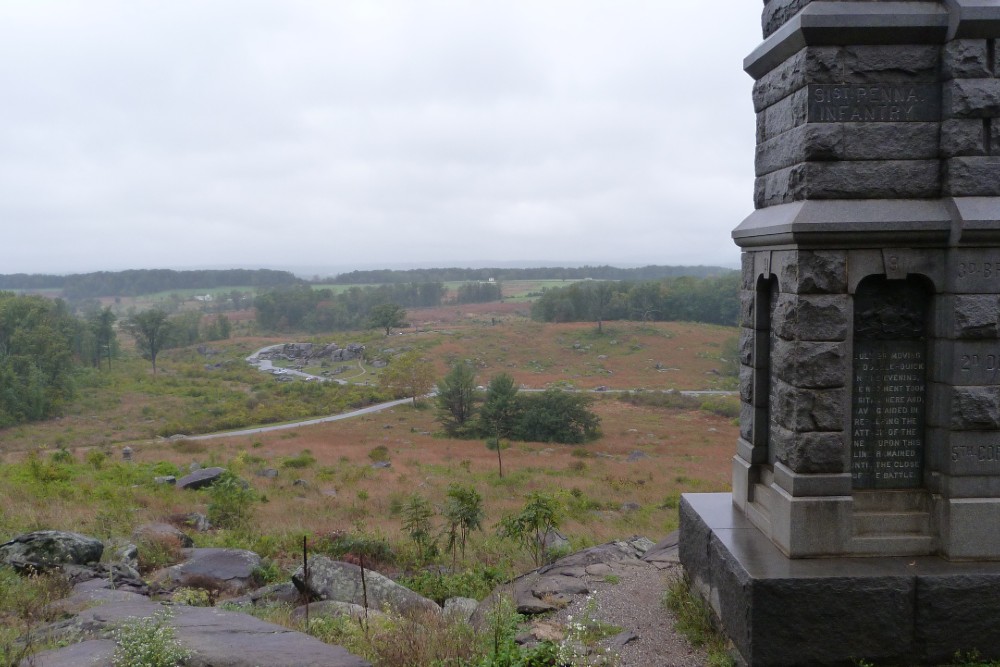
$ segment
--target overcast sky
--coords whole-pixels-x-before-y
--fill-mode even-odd
[[[290,268],[306,274],[383,266],[510,263],[738,264],[730,232],[752,209],[754,116],[742,60],[760,41],[760,0],[723,0],[711,3],[662,0],[0,0],[0,273],[65,273],[132,268]]]

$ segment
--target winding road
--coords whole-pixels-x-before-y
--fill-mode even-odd
[[[190,436],[183,436],[185,440],[199,441],[227,437],[238,437],[344,420],[389,409],[411,401],[411,398],[403,398],[339,414],[299,421],[237,430]],[[263,347],[247,357],[246,361],[263,372],[275,373],[271,360],[258,358],[261,353],[284,346],[281,344]],[[285,374],[321,381],[332,381],[345,385],[350,383],[346,380],[327,378],[289,369],[283,369]],[[678,393],[688,396],[725,395],[735,395],[739,392],[716,390],[683,390]],[[592,393],[619,393],[627,390],[571,390]],[[542,389],[524,389],[524,391],[545,391]]]

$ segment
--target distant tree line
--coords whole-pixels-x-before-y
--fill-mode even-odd
[[[543,280],[547,279],[580,280],[588,278],[596,280],[656,280],[683,276],[698,277],[720,276],[732,270],[710,266],[664,266],[652,265],[635,268],[620,268],[604,265],[602,266],[515,268],[433,268],[427,269],[354,271],[337,275],[331,282],[338,284],[377,284],[423,282],[487,281],[492,278],[499,282],[514,280]]]
[[[222,287],[248,287],[265,288],[304,283],[291,272],[265,269],[250,270],[246,269],[177,271],[166,269],[144,269],[113,272],[96,272],[63,276],[40,274],[16,274],[0,275],[0,290],[15,290],[60,289],[64,298],[74,300],[111,296],[136,296],[172,290],[187,289],[212,289]]]
[[[502,297],[502,285],[498,282],[474,282],[462,284],[457,288],[455,302],[459,304],[484,303],[500,301]]]
[[[274,289],[258,294],[254,302],[257,313],[257,323],[262,329],[276,331],[303,330],[313,332],[364,328],[368,326],[372,311],[376,306],[391,303],[404,308],[438,306],[447,291],[442,283],[411,283],[373,287],[353,287],[339,293],[327,288],[315,289],[307,285],[298,285]]]
[[[617,282],[588,281],[546,290],[532,306],[532,318],[547,322],[600,321],[607,320],[687,321],[727,325],[736,325],[739,314],[739,272],[732,271],[722,276],[699,279],[688,277],[651,281],[633,282],[629,281]]]

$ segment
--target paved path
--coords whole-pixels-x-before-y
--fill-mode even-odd
[[[340,414],[283,424],[278,424],[231,431],[189,436],[183,436],[187,440],[204,440],[228,437],[235,437],[265,433],[343,420],[392,408],[411,401],[411,398],[404,398]],[[280,344],[261,348],[246,358],[247,362],[258,367],[263,372],[273,372],[271,360],[258,358],[260,354],[275,348],[281,348]],[[690,396],[711,395],[736,395],[736,391],[700,390],[686,390],[679,393]],[[331,381],[331,379],[285,368],[285,373],[323,381]],[[572,390],[599,393],[609,393],[622,392],[626,390]],[[338,379],[333,381],[348,385],[347,381]],[[540,389],[522,389],[522,391],[545,391]]]

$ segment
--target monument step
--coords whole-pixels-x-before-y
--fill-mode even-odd
[[[851,539],[851,551],[853,555],[866,556],[915,556],[932,554],[934,549],[934,540],[930,535],[907,534],[897,535],[865,536],[856,536]]]
[[[764,534],[770,536],[772,532],[772,527],[769,509],[754,501],[754,502],[747,503],[745,512],[748,519]]]
[[[853,495],[854,507],[855,512],[929,512],[930,504],[929,494],[922,490],[889,490],[867,491],[855,491]]]
[[[931,526],[931,521],[929,512],[855,512],[853,516],[854,526],[854,535],[859,536],[891,535],[906,534],[929,535]]]
[[[774,505],[776,498],[776,493],[771,487],[769,483],[757,483],[752,485],[752,502],[763,507],[767,514],[770,514],[770,510]]]

